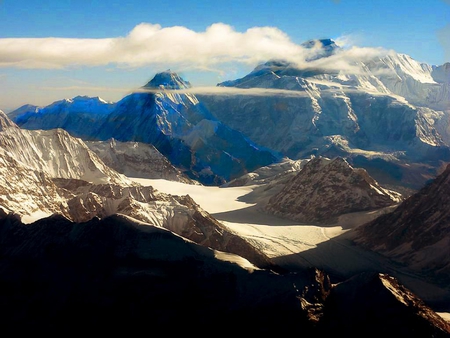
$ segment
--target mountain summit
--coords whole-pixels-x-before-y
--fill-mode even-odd
[[[191,87],[191,84],[187,81],[183,80],[177,73],[173,72],[169,68],[169,70],[162,72],[156,74],[153,79],[148,82],[143,88],[148,89],[171,89],[173,90],[186,89]]]

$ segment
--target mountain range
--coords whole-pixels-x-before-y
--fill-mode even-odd
[[[450,93],[449,89],[448,64],[438,67],[433,67],[420,63],[405,55],[393,54],[373,59],[369,62],[357,62],[355,74],[346,74],[331,72],[326,69],[304,69],[284,61],[270,61],[255,68],[255,70],[243,78],[218,84],[223,87],[240,88],[245,95],[204,95],[198,96],[216,117],[231,127],[240,131],[257,143],[277,151],[292,159],[306,158],[312,155],[329,157],[344,156],[352,165],[365,168],[380,183],[417,190],[443,170],[442,165],[449,161],[449,122]]]
[[[89,141],[114,139],[123,142],[137,142],[151,144],[173,164],[188,176],[205,184],[222,184],[231,179],[278,160],[281,156],[275,152],[259,147],[239,132],[230,128],[215,118],[198,100],[195,95],[187,93],[171,93],[165,92],[166,87],[171,90],[184,90],[190,88],[190,84],[171,71],[167,71],[158,74],[142,88],[142,92],[130,94],[115,104],[107,103],[98,98],[76,97],[70,100],[63,100],[43,108],[22,109],[10,113],[14,121],[24,129],[46,129],[63,128],[73,135]]]
[[[56,102],[46,107],[24,106],[10,113],[10,117],[20,126],[27,129],[44,129],[63,128],[74,136],[87,140],[107,140],[112,138],[122,142],[139,142],[152,144],[175,166],[190,177],[204,184],[220,185],[262,166],[278,162],[283,156],[296,160],[316,156],[334,157],[345,156],[351,165],[365,168],[378,182],[403,190],[417,190],[443,170],[443,166],[450,161],[450,141],[449,116],[450,98],[448,64],[433,66],[418,62],[405,54],[389,53],[385,56],[355,62],[353,73],[338,72],[317,66],[299,68],[294,64],[281,60],[272,60],[260,65],[243,78],[218,84],[218,87],[235,88],[240,93],[212,94],[190,94],[191,84],[169,70],[158,74],[137,92],[129,95],[116,103],[109,103],[97,98],[77,97]],[[342,49],[331,40],[320,40],[324,47],[312,61],[338,56]]]
[[[209,327],[228,323],[221,333],[234,333],[241,327],[254,333],[342,334],[351,337],[371,334],[420,337],[450,337],[450,324],[434,311],[450,312],[447,198],[450,156],[449,64],[434,67],[418,62],[406,55],[390,53],[383,57],[355,61],[353,74],[322,68],[320,61],[337,57],[344,51],[333,40],[307,41],[304,46],[323,45],[304,68],[282,60],[269,60],[241,79],[223,82],[211,94],[195,94],[192,85],[170,70],[156,74],[144,87],[115,103],[83,96],[62,100],[45,107],[26,105],[6,115],[0,111],[0,284],[0,302],[7,311],[3,319],[6,332],[74,333],[92,328],[95,332],[139,332],[151,325],[161,325],[171,330],[183,326],[187,332],[198,332],[196,324]],[[208,212],[189,195],[163,193],[137,179],[163,179],[192,187],[211,186],[252,192],[237,199],[248,204],[245,209],[218,213]],[[272,230],[250,231],[249,223],[260,225],[263,218],[272,224],[314,228],[325,242],[302,252],[298,246],[309,242],[307,238],[290,238],[285,234],[274,237]],[[295,254],[277,257],[264,241],[282,243]],[[331,263],[324,260],[330,255],[340,256]]]

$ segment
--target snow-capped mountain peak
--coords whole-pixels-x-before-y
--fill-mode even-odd
[[[54,178],[81,179],[99,184],[104,183],[113,183],[117,184],[130,183],[128,179],[108,167],[86,146],[82,140],[72,137],[69,133],[62,129],[42,130],[28,130],[20,129],[14,122],[10,120],[6,114],[0,111],[0,149],[26,168],[44,173],[50,177]]]
[[[150,89],[170,89],[174,90],[181,89],[186,89],[191,87],[191,84],[187,81],[183,80],[177,73],[173,72],[169,69],[169,70],[162,72],[156,74],[153,79],[148,82],[143,88]]]
[[[61,106],[67,107],[73,110],[81,111],[86,110],[90,108],[96,108],[99,112],[103,110],[103,108],[112,104],[99,97],[95,97],[83,96],[79,95],[72,98],[68,98],[61,100],[55,102],[48,107],[54,107],[59,110]]]
[[[428,64],[419,62],[415,60],[410,56],[405,54],[397,53],[392,52],[385,56],[367,63],[368,67],[375,76],[381,75],[381,76],[395,73],[399,78],[400,82],[406,78],[409,77],[421,83],[436,83],[431,75],[432,67]]]

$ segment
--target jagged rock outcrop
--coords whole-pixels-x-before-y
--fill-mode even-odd
[[[450,245],[450,198],[448,193],[450,189],[450,166],[447,166],[446,170],[421,190],[404,201],[393,211],[357,228],[355,242],[366,247],[379,252],[405,264],[419,271],[426,272],[437,277],[439,281],[445,285],[450,281],[450,255],[448,254]]]
[[[301,222],[328,223],[334,222],[337,216],[347,213],[384,208],[400,202],[402,196],[397,193],[383,188],[363,169],[351,167],[344,159],[339,157],[332,160],[324,158],[315,158],[309,161],[297,175],[290,180],[280,192],[271,197],[264,210],[269,213]]]

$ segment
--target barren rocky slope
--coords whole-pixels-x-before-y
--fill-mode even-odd
[[[316,158],[309,161],[291,180],[287,182],[282,190],[271,198],[265,207],[265,211],[272,214],[302,222],[325,223],[335,222],[338,216],[346,213],[384,208],[400,202],[401,194],[383,188],[362,169],[352,167],[343,159],[338,157],[332,160],[325,158]]]

